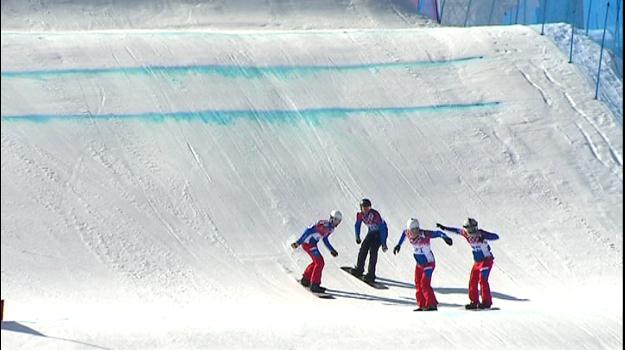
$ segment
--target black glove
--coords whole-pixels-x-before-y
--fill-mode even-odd
[[[333,250],[330,252],[333,257],[337,257],[338,256],[338,252],[335,250]]]
[[[447,245],[451,246],[453,243],[452,239],[448,237],[443,237],[444,240]]]
[[[396,255],[398,252],[399,254],[400,248],[400,246],[398,245],[396,246],[395,246],[393,250],[393,254]]]
[[[382,251],[385,252],[388,250],[388,247],[385,245],[382,246]]]
[[[440,229],[445,229],[445,226],[441,225],[443,224],[437,223],[436,222],[436,227]]]
[[[357,237],[356,239],[356,243],[359,244],[361,243],[361,241],[360,237]]]
[[[291,244],[291,246],[294,250],[295,249],[298,247],[298,243],[296,242],[295,242]]]

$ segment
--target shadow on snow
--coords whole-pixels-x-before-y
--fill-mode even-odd
[[[378,280],[389,286],[391,286],[403,288],[414,289],[415,287],[413,283],[408,283],[380,277],[377,277],[377,281]],[[468,288],[461,288],[433,287],[434,291],[441,294],[468,294]],[[502,293],[491,291],[492,297],[498,299],[516,301],[529,301],[529,299],[522,298],[518,298],[514,296]]]
[[[363,300],[372,301],[380,301],[387,305],[409,305],[413,306],[414,302],[398,299],[377,296],[375,295],[345,291],[333,289],[327,289],[326,293],[334,296],[340,298],[346,298]]]
[[[46,335],[36,330],[18,322],[12,321],[3,321],[1,324],[1,329],[4,331],[10,331],[34,336],[38,336],[47,338],[69,342],[99,349],[112,350],[112,349],[71,339],[49,336]]]
[[[362,300],[371,301],[378,301],[385,305],[404,305],[415,306],[416,302],[414,298],[406,297],[402,297],[399,299],[384,297],[369,294],[350,292],[333,289],[327,289],[326,292],[328,294],[338,298],[346,298]],[[464,305],[452,303],[445,303],[439,302],[438,305],[440,307],[459,307]]]

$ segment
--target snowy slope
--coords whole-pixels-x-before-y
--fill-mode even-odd
[[[224,29],[257,28],[274,29],[351,28],[402,27],[420,25],[435,25],[433,21],[416,14],[416,8],[412,0],[268,0],[260,1],[238,0],[111,0],[3,0],[2,5],[2,29],[33,31],[42,30],[85,30],[148,28],[156,29],[189,28],[213,28]]]
[[[2,334],[2,348],[320,348],[472,348],[486,344],[493,348],[622,348],[622,128],[606,106],[592,99],[592,87],[548,39],[525,27],[388,29],[251,30],[136,30],[23,33],[3,26],[7,9],[3,1],[2,65],[2,179],[2,298],[8,300]],[[452,247],[434,241],[437,264],[433,282],[440,304],[439,313],[414,314],[413,260],[406,244],[399,255],[381,254],[377,273],[391,288],[377,292],[347,275],[338,266],[353,264],[357,253],[352,226],[359,198],[369,196],[390,225],[389,247],[394,245],[407,218],[416,215],[426,228],[440,222],[458,226],[467,215],[475,216],[485,229],[498,232],[502,239],[491,244],[496,260],[490,280],[497,312],[475,313],[459,309],[467,302],[466,290],[471,261],[469,246],[457,237]],[[308,224],[327,216],[331,209],[341,209],[347,218],[330,238],[340,255],[334,259],[322,248],[327,261],[322,281],[338,297],[334,300],[317,300],[294,282],[310,260],[304,252],[288,247]]]

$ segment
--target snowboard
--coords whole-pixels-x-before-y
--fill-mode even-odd
[[[358,277],[354,275],[353,276],[352,270],[353,272],[353,268],[348,266],[342,266],[341,269],[349,274],[354,277],[372,287],[376,289],[388,289],[388,288],[385,284],[377,282],[368,282],[364,280],[364,277]]]
[[[302,285],[300,279],[296,279],[297,283],[310,293],[319,298],[324,299],[333,299],[336,298],[332,295],[327,293],[320,293],[312,292],[309,288]]]
[[[418,312],[427,312],[438,311],[436,310],[432,310],[428,311],[422,310],[418,308],[417,309],[413,309],[413,311]]]
[[[462,308],[463,310],[470,311],[493,311],[500,310],[500,308],[498,307],[490,307],[492,308],[478,309],[468,309]]]

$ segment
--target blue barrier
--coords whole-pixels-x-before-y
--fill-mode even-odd
[[[569,63],[582,60],[575,60],[576,51],[573,46],[585,39],[575,39],[576,33],[601,45],[599,71],[605,54],[611,59],[604,63],[609,63],[612,71],[622,79],[623,71],[622,9],[622,0],[612,0],[611,6],[607,0],[427,0],[417,0],[415,10],[421,14],[432,18],[442,25],[453,26],[508,25],[514,24],[535,25],[541,25],[540,34],[545,35],[545,24],[566,23],[571,29],[570,42],[567,47]],[[622,118],[622,101],[612,94],[598,94],[600,83],[601,75],[588,72],[586,77],[596,83],[596,94],[608,104],[618,117]],[[589,50],[584,50],[587,55]]]
[[[521,23],[526,25],[537,24],[542,24],[541,34],[544,34],[544,24],[549,23],[570,23],[574,29],[583,29],[587,36],[599,44],[600,40],[599,32],[604,29],[604,15],[608,10],[608,17],[606,33],[606,46],[612,55],[622,62],[623,52],[623,45],[621,32],[622,22],[622,0],[617,0],[616,6],[607,7],[607,0],[536,0],[532,1],[524,0],[511,0],[505,1],[491,0],[415,0],[415,11],[432,19],[443,25],[454,26],[465,26],[517,24]],[[618,72],[622,77],[622,63]]]

